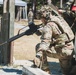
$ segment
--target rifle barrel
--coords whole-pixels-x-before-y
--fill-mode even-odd
[[[19,34],[19,33],[16,35],[10,38],[6,41],[0,44],[0,46],[4,45],[5,44],[13,41],[25,35],[31,35],[36,32],[39,27],[32,23],[33,24],[26,26],[30,28],[24,32],[23,32]],[[19,30],[19,32],[20,32],[20,31]]]

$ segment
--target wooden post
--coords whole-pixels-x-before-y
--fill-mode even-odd
[[[0,46],[0,65],[2,62],[2,47]],[[1,37],[1,29],[2,21],[2,17],[0,17],[0,37]],[[1,45],[2,39],[1,38],[0,39],[0,43]]]
[[[2,21],[3,23],[1,27],[1,36],[2,42],[4,42],[10,38],[14,35],[14,14],[15,10],[14,9],[15,5],[14,0],[3,0],[3,20]],[[3,58],[2,62],[5,64],[10,64],[8,63],[12,64],[13,60],[13,46],[11,45],[14,45],[10,42],[9,44],[6,44],[2,46],[2,52],[3,56],[2,60]]]
[[[2,42],[4,42],[9,38],[9,34],[8,36],[9,32],[9,21],[8,23],[9,19],[9,15],[10,17],[9,13],[3,13],[2,23],[3,21],[1,28],[1,36]],[[9,47],[8,44],[4,44],[2,47],[2,63],[7,64],[8,62],[8,57],[9,59],[8,52],[9,51],[8,48]]]
[[[10,18],[9,23],[10,21],[9,26],[9,38],[13,37],[14,35],[14,27],[15,15],[15,0],[9,0],[9,8]],[[12,42],[10,42],[9,49],[9,57],[10,55],[9,62],[11,64],[13,64],[13,47],[14,43]]]

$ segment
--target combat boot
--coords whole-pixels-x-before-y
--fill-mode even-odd
[[[49,74],[51,74],[51,72],[49,68],[45,68],[47,69],[42,70],[48,73]]]
[[[51,73],[48,63],[47,64],[43,64],[41,68],[41,69],[49,74],[51,74]]]

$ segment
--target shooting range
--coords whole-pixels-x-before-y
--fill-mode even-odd
[[[14,26],[15,16],[16,12],[15,14],[15,8],[16,6],[20,8],[22,7],[22,9],[23,13],[22,17],[23,15],[23,19],[27,19],[27,3],[20,0],[10,0],[12,1],[8,0],[0,0],[0,4],[2,8],[3,6],[3,17],[1,19],[1,30],[0,34],[1,38],[0,37],[1,43],[2,43],[6,41],[10,38],[14,36]],[[12,61],[13,59],[12,55],[13,57],[13,43],[9,44],[11,43],[7,44],[2,47],[1,46],[0,52],[1,50],[1,56],[0,63],[2,63],[2,62],[6,64],[14,62]],[[19,13],[20,13],[20,17],[21,19],[21,15],[22,13],[19,12],[21,12],[21,11],[22,10],[18,11],[17,15],[19,15]],[[18,17],[17,18],[18,20]]]
[[[30,1],[29,3],[23,0],[0,0],[0,7],[2,7],[3,11],[3,12],[0,18],[0,25],[1,23],[0,28],[0,71],[1,75],[62,75],[62,71],[60,66],[58,58],[57,59],[54,55],[54,58],[47,57],[47,62],[49,66],[50,71],[51,73],[49,74],[41,69],[42,65],[42,60],[40,61],[40,65],[41,67],[40,68],[35,65],[33,61],[36,55],[36,45],[41,42],[41,36],[36,33],[41,26],[42,26],[42,21],[41,23],[40,19],[38,19],[35,17],[39,15],[35,14],[37,13],[41,10],[37,9],[37,0],[28,0]],[[62,23],[63,21],[65,25],[67,24],[66,28],[68,25],[68,24],[66,20],[62,17],[58,11],[58,7],[57,9],[54,4],[50,3],[52,2],[52,0],[48,0],[49,3],[47,4],[51,4],[50,6],[52,11],[57,17],[57,14],[59,18],[62,19]],[[32,11],[34,15],[33,22],[29,23],[28,22],[28,11],[31,6],[32,10]],[[76,33],[75,35],[74,47],[75,53],[75,61],[76,59]],[[59,8],[63,8],[63,2],[64,4],[63,0],[59,0]],[[42,2],[43,6],[47,0],[44,0],[44,2]],[[56,53],[55,49],[54,48],[53,46],[54,53]],[[54,2],[57,0],[53,0]],[[38,2],[42,3],[40,1]],[[54,20],[52,19],[51,19],[52,21]]]
[[[14,35],[14,15],[15,15],[14,11],[15,7],[15,3],[14,0],[10,1],[11,0],[4,0],[3,3],[3,16],[1,22],[2,20],[1,29],[1,42],[4,42],[5,41]],[[8,43],[10,44],[5,44],[5,45],[1,47],[1,56],[2,56],[0,60],[2,64],[2,62],[5,64],[11,63],[12,65],[12,61],[13,47],[13,42]],[[11,7],[11,5],[12,5],[12,6]]]

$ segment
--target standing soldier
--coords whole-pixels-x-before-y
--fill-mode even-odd
[[[34,22],[34,15],[32,9],[30,7],[28,15],[28,24],[30,24]]]
[[[41,20],[43,24],[42,32],[41,41],[36,47],[36,56],[34,60],[34,64],[38,67],[42,67],[40,68],[44,70],[44,71],[48,71],[49,73],[49,68],[47,62],[47,56],[57,58],[59,59],[60,64],[62,71],[63,74],[66,75],[70,75],[70,72],[72,68],[72,63],[71,62],[72,58],[73,46],[73,42],[71,41],[67,42],[69,39],[66,33],[62,32],[62,31],[58,25],[54,21],[48,20],[53,18],[51,17],[53,17],[51,13],[49,15],[48,10],[49,10],[47,6],[46,8],[42,10],[45,10],[41,12]],[[54,47],[54,49],[51,48]],[[55,53],[54,51],[55,48]]]

